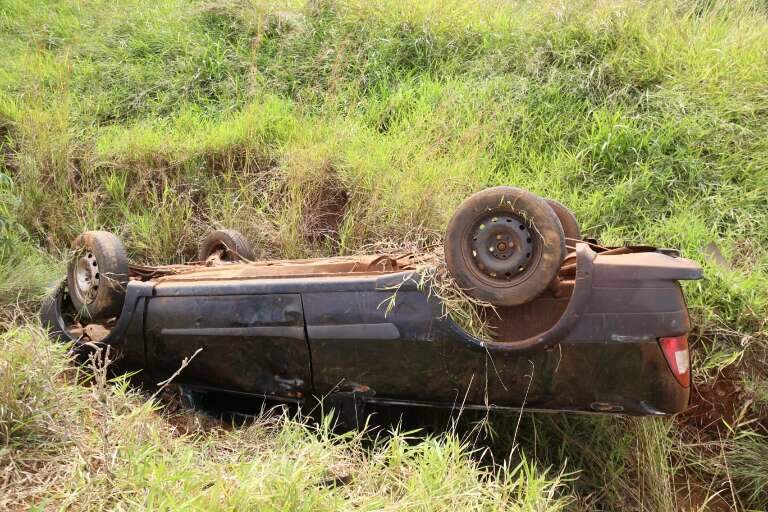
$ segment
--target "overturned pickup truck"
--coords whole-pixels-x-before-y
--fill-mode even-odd
[[[450,221],[445,239],[445,262],[453,279],[471,298],[494,305],[492,336],[478,340],[445,314],[444,303],[419,277],[431,260],[419,254],[388,254],[308,260],[255,261],[245,238],[233,231],[215,231],[202,244],[197,264],[149,267],[129,264],[122,243],[109,232],[85,232],[76,239],[67,279],[43,306],[42,319],[54,338],[81,344],[97,342],[118,348],[124,365],[161,381],[175,372],[182,361],[199,351],[176,380],[200,392],[225,392],[303,404],[320,397],[348,398],[359,404],[621,413],[636,415],[670,415],[684,410],[689,400],[690,369],[687,336],[690,329],[687,307],[678,281],[701,278],[701,268],[675,251],[643,247],[606,248],[582,239],[574,215],[562,205],[513,187],[495,187],[474,194],[459,207]]]

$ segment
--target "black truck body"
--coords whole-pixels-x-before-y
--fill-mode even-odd
[[[565,289],[550,291],[526,305],[500,309],[496,339],[481,340],[471,336],[446,315],[441,300],[418,280],[419,268],[363,272],[254,272],[252,263],[238,263],[192,272],[130,279],[122,311],[99,342],[118,347],[124,364],[160,380],[177,371],[182,360],[202,349],[176,379],[199,390],[221,391],[300,403],[322,397],[351,394],[364,403],[489,409],[568,411],[667,416],[685,410],[690,390],[683,374],[689,372],[686,336],[690,330],[689,316],[679,280],[700,278],[700,266],[674,254],[647,249],[595,253],[586,243],[578,243]],[[68,306],[65,285],[43,305],[42,319],[56,338],[83,343],[82,331],[73,328],[72,312]],[[669,358],[660,340],[671,337],[685,346]]]

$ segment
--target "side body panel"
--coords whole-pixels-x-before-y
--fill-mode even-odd
[[[299,294],[224,294],[219,295],[164,296],[150,298],[147,309],[145,335],[147,364],[150,370],[158,374],[171,372],[178,368],[184,358],[190,358],[199,348],[200,351],[178,377],[182,381],[234,391],[259,394],[269,397],[299,398],[312,391],[309,352],[305,337],[301,298]]]
[[[347,292],[303,294],[307,327],[313,362],[315,392],[322,395],[337,391],[356,391],[372,402],[416,401],[449,407],[484,406],[585,411],[609,410],[637,414],[659,414],[680,412],[688,403],[688,390],[681,387],[670,372],[656,338],[671,334],[664,323],[655,321],[644,326],[640,335],[633,327],[632,314],[625,324],[611,313],[590,312],[564,340],[549,349],[518,352],[499,351],[469,336],[447,319],[440,319],[441,312],[419,292],[400,290],[397,303],[386,316],[383,311],[359,306],[385,301],[392,293],[374,291],[351,294]],[[371,326],[389,325],[397,335],[386,338],[371,339],[364,336]],[[674,322],[687,322],[687,317],[679,317]],[[682,299],[679,290],[669,290]]]
[[[308,335],[313,356],[314,380],[316,393],[325,394],[335,391],[356,391],[375,396],[380,395],[401,399],[430,399],[436,401],[452,401],[456,396],[455,377],[450,367],[451,338],[439,337],[434,306],[418,290],[400,290],[393,296],[393,291],[371,289],[351,292],[328,291],[303,293]]]
[[[395,292],[381,288],[358,292],[334,291],[303,293],[307,329],[313,360],[315,392],[356,391],[372,402],[394,403],[412,401],[444,406],[484,406],[640,414],[673,414],[686,408],[690,390],[681,386],[672,375],[657,341],[660,337],[684,334],[691,330],[682,290],[676,280],[695,275],[683,259],[677,273],[673,270],[678,262],[667,256],[652,253],[650,258],[637,258],[631,255],[592,258],[583,265],[582,272],[589,275],[580,292],[584,307],[563,314],[562,322],[572,322],[564,329],[552,328],[559,338],[548,348],[513,351],[510,344],[474,339],[443,315],[442,306],[407,281]],[[646,267],[647,260],[659,263],[661,271]],[[385,325],[390,336],[373,335]]]

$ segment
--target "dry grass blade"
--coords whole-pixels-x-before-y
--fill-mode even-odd
[[[408,279],[414,281],[418,288],[441,303],[443,317],[449,317],[460,327],[476,338],[483,340],[493,339],[494,335],[490,320],[491,315],[498,315],[496,308],[491,304],[473,297],[459,286],[449,272],[445,261],[442,238],[435,233],[427,234],[412,232],[404,237],[405,242],[388,240],[367,244],[360,249],[360,254],[410,254],[420,266],[419,271],[411,275]],[[388,311],[395,305],[400,284],[390,288],[393,292],[392,297],[383,303]]]
[[[473,297],[458,285],[448,270],[441,246],[431,254],[431,264],[425,266],[423,270],[418,274],[418,285],[419,289],[426,291],[429,296],[437,298],[441,302],[444,316],[451,318],[459,326],[473,336],[482,340],[494,339],[494,331],[491,326],[490,319],[491,315],[498,315],[495,307],[491,304]]]

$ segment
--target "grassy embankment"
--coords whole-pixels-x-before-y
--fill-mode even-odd
[[[768,381],[766,317],[768,290],[768,15],[762,2],[577,2],[573,3],[339,2],[59,2],[0,0],[0,298],[5,332],[0,343],[0,504],[82,508],[159,506],[315,508],[408,506],[412,508],[493,508],[496,499],[526,510],[553,507],[654,510],[693,506],[765,509],[768,453],[765,426]],[[286,421],[233,431],[207,430],[184,436],[173,435],[171,424],[123,385],[78,387],[60,349],[47,347],[30,317],[46,284],[63,271],[60,262],[72,237],[83,229],[106,228],[123,236],[135,261],[181,261],[193,257],[198,239],[213,226],[242,230],[262,256],[286,257],[346,253],[380,239],[415,239],[441,232],[455,206],[472,191],[498,184],[513,184],[559,200],[575,211],[584,232],[613,244],[632,240],[679,248],[706,265],[706,280],[685,286],[695,319],[696,389],[719,404],[699,416],[666,421],[524,416],[519,429],[499,419],[491,445],[496,464],[452,435],[407,444],[401,434],[372,446]],[[712,264],[703,248],[716,243],[725,260]],[[348,485],[326,485],[337,476]]]

